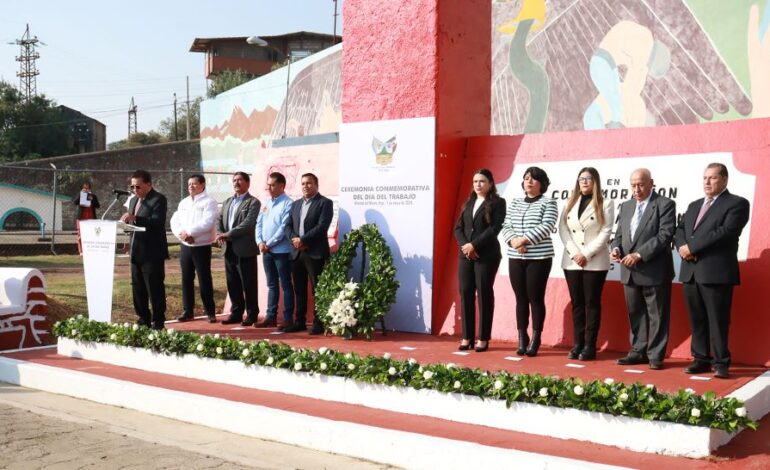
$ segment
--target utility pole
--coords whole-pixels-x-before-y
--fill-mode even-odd
[[[177,107],[177,97],[175,91],[173,95],[174,97],[174,141],[178,141],[178,128]]]
[[[16,74],[20,81],[20,90],[27,101],[37,95],[36,86],[36,76],[40,73],[36,66],[36,60],[41,56],[36,51],[36,45],[40,42],[36,36],[30,36],[29,26],[27,23],[25,32],[21,39],[17,39],[14,43],[20,46],[20,55],[15,58],[20,64],[20,70]]]
[[[189,75],[186,78],[186,109],[187,113],[186,126],[186,140],[190,140],[191,137],[190,132],[190,125],[191,113],[190,108],[189,85]]]
[[[339,16],[337,10],[338,0],[332,0],[334,4],[333,25],[333,34],[332,45],[335,45],[337,36],[336,34],[337,26],[337,17]]]
[[[130,139],[133,135],[137,133],[137,107],[134,101],[134,97],[132,97],[128,112],[128,139]]]

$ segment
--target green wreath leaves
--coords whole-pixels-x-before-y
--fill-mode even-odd
[[[326,330],[349,339],[359,333],[371,338],[377,322],[385,316],[395,301],[399,283],[395,278],[396,272],[391,251],[375,224],[365,224],[347,234],[341,244],[337,252],[333,254],[321,273],[315,292],[315,299],[318,315]],[[364,244],[369,260],[369,271],[365,279],[359,284],[353,287],[348,274],[356,254],[356,249],[359,243]],[[346,301],[348,309],[354,309],[355,321],[353,325],[335,323],[333,314],[330,310],[334,302],[339,298],[335,308]]]

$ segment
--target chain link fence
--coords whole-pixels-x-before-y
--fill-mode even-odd
[[[81,168],[58,169],[52,165],[48,168],[4,165],[0,170],[0,256],[21,256],[51,254],[78,254],[77,218],[80,204],[80,193],[84,183],[90,183],[92,193],[99,205],[95,209],[97,218],[112,220],[118,219],[126,210],[127,196],[116,196],[115,190],[129,191],[130,177],[134,170],[112,170]],[[187,196],[187,181],[192,174],[200,173],[206,176],[207,181],[217,182],[217,187],[222,186],[222,181],[229,181],[231,173],[209,172],[180,169],[176,170],[144,168],[152,174],[153,188],[166,196],[168,200],[167,225],[180,200]],[[120,233],[117,246],[121,247],[127,242],[128,236]],[[173,243],[178,241],[169,233],[169,241]]]

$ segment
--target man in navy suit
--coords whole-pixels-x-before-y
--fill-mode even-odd
[[[136,170],[131,177],[131,188],[136,197],[131,199],[127,213],[120,218],[122,222],[145,228],[143,232],[137,231],[131,232],[130,253],[132,294],[135,311],[139,319],[138,324],[158,329],[164,329],[166,304],[165,289],[165,260],[169,257],[165,227],[167,212],[167,201],[164,195],[154,190],[150,173],[144,170]],[[148,308],[151,302],[152,311]]]
[[[307,290],[309,280],[314,290],[317,285],[317,281],[325,263],[330,256],[330,250],[327,238],[327,233],[333,217],[333,202],[318,192],[318,177],[312,173],[305,173],[301,178],[302,198],[293,202],[285,230],[287,236],[291,241],[290,259],[292,264],[292,273],[296,303],[296,318],[293,323],[284,325],[283,332],[294,332],[306,330],[306,315],[308,299]],[[324,331],[323,326],[314,313],[313,326],[309,334],[320,334]]]
[[[727,344],[733,288],[740,283],[739,267],[737,257],[739,237],[749,219],[750,205],[746,199],[732,194],[727,190],[728,169],[722,163],[711,163],[706,168],[703,178],[704,197],[691,203],[677,229],[675,236],[675,244],[682,259],[680,279],[684,284],[684,293],[692,331],[691,352],[695,361],[684,370],[689,374],[697,374],[707,372],[714,368],[716,378],[728,378],[731,359]]]

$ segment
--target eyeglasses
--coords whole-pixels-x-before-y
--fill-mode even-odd
[[[142,187],[143,186],[137,185],[129,185],[129,189],[138,189]]]
[[[588,177],[580,177],[578,178],[578,182],[589,182],[593,181],[593,178],[590,176],[586,176]]]

